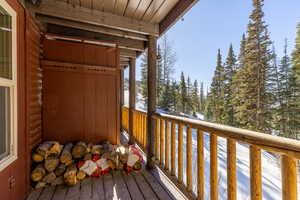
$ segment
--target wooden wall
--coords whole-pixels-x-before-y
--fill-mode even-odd
[[[44,52],[44,60],[42,64],[43,72],[43,140],[57,140],[63,143],[81,140],[88,142],[98,142],[102,140],[108,140],[113,143],[119,143],[120,101],[119,93],[120,87],[120,73],[118,67],[118,52],[117,48],[107,47],[67,41],[45,39],[43,42]]]

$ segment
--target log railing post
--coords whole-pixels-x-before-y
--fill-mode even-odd
[[[175,122],[172,121],[171,124],[171,175],[174,176],[175,176],[176,172],[175,163],[176,152],[175,148],[176,144],[176,137],[175,126],[176,126]]]
[[[154,114],[156,110],[156,73],[157,69],[156,65],[157,61],[157,49],[156,51],[157,43],[157,38],[154,36],[150,35],[148,39],[148,57],[147,84],[148,92],[147,121],[147,149],[146,147],[147,153],[147,167],[149,168],[153,168],[154,166],[154,153],[155,145],[154,147],[155,141],[155,123],[153,118],[152,117]]]
[[[211,134],[210,137],[210,194],[211,200],[218,200],[218,163],[217,144],[217,136],[213,134]]]
[[[178,133],[178,181],[179,183],[183,183],[183,125],[181,124],[179,124]]]
[[[198,129],[197,132],[197,159],[198,167],[197,174],[198,192],[197,191],[198,196],[198,200],[204,200],[204,189],[205,185],[204,180],[205,182],[204,173],[204,167],[205,169],[204,162],[204,147],[203,132]]]
[[[282,190],[283,188],[282,195],[282,200],[297,200],[297,160],[285,155],[282,155],[281,161],[282,179]]]
[[[135,58],[130,58],[129,75],[129,144],[133,144],[135,139],[134,138],[133,132],[134,126],[133,117],[133,113],[135,109],[136,103],[136,87],[135,82],[136,68],[135,64],[136,62]]]
[[[235,141],[231,139],[227,139],[227,188],[228,200],[236,200],[237,198],[236,187],[237,183],[236,176],[236,143]]]
[[[193,179],[192,172],[192,144],[192,129],[189,125],[187,128],[187,143],[186,141],[187,147],[186,145],[187,153],[187,163],[186,174],[187,188],[189,192],[191,192],[193,188],[191,187],[193,186],[192,179]]]
[[[259,148],[257,146],[251,145],[250,148],[250,175],[251,193],[251,200],[261,200],[262,198],[262,186],[261,161],[261,152]]]

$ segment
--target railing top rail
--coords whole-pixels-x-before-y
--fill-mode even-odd
[[[165,120],[174,121],[180,124],[184,124],[193,128],[197,128],[203,131],[208,133],[212,133],[222,137],[234,139],[238,141],[258,146],[265,150],[272,151],[278,153],[287,154],[292,157],[300,159],[300,141],[295,140],[271,135],[254,131],[247,130],[219,124],[204,121],[200,120],[191,119],[184,117],[175,116],[166,114],[156,113],[152,118],[161,118]]]

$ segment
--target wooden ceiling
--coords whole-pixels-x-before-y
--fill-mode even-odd
[[[66,33],[72,35],[88,37],[92,39],[99,39],[116,43],[121,50],[121,60],[127,62],[130,57],[135,57],[146,49],[149,35],[158,37],[168,30],[185,12],[195,4],[199,0],[39,0],[37,4],[35,0],[31,0],[32,3],[26,3],[26,7],[30,10],[44,29],[45,32],[51,32],[55,34]]]
[[[153,23],[159,23],[169,12],[178,2],[180,0],[57,0],[62,1],[75,6],[79,6],[94,10],[98,10],[104,12],[106,12],[122,16],[128,17]]]

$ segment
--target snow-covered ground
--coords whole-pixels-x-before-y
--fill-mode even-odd
[[[266,151],[262,151],[262,178],[263,200],[281,200],[281,194],[282,190],[281,181],[281,174],[280,161],[278,156]],[[249,148],[247,144],[237,143],[236,151],[237,153],[237,199],[242,200],[250,200],[250,171],[249,152]],[[218,169],[219,195],[219,199],[223,200],[227,200],[227,142],[225,138],[218,137]],[[204,134],[204,140],[205,174],[205,199],[210,199],[209,195],[210,193],[210,154],[209,147],[210,143],[208,134]],[[193,160],[197,160],[197,139],[196,130],[193,130]],[[140,94],[137,95],[137,110],[144,110],[146,109],[143,103],[142,98]],[[197,174],[197,162],[193,162],[193,174]],[[128,91],[125,91],[125,105],[128,105]],[[186,147],[186,130],[184,130],[184,142],[183,146]],[[298,194],[300,194],[300,178],[298,178]],[[193,183],[197,183],[197,176],[193,176]],[[184,173],[186,166],[186,156],[184,156]],[[194,184],[193,190],[196,192],[197,190],[197,184]],[[196,117],[199,117],[200,119],[204,117],[200,115]],[[177,150],[178,144],[176,141],[176,152]],[[186,149],[184,149],[184,155],[186,155]],[[186,180],[185,173],[184,175],[184,180]]]

